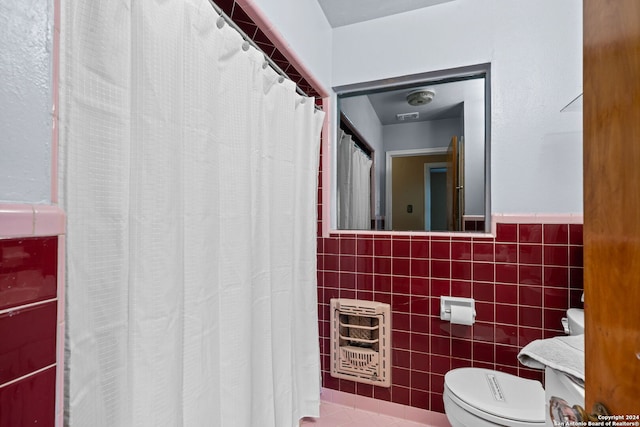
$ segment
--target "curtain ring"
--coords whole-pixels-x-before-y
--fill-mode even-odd
[[[305,104],[306,100],[306,98],[302,97],[300,100],[300,104]]]
[[[278,79],[278,83],[283,83],[285,79],[283,76],[280,76]]]
[[[250,47],[250,43],[246,40],[242,43],[242,50],[246,52],[247,51],[248,51]]]
[[[216,25],[218,29],[222,29],[223,28],[225,24],[225,20],[224,17],[221,16],[217,19],[216,24]]]

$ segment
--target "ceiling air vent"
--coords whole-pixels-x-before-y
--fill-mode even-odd
[[[419,118],[419,112],[412,112],[408,113],[402,113],[396,114],[396,119],[399,121],[415,120]]]

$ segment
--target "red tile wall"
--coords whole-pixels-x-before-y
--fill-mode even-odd
[[[543,372],[521,366],[516,357],[521,348],[532,340],[565,334],[560,322],[568,307],[583,307],[580,299],[583,289],[582,224],[539,224],[534,219],[529,223],[497,223],[495,237],[467,234],[450,237],[422,235],[395,235],[380,233],[334,234],[323,238],[323,173],[321,165],[318,176],[317,270],[319,324],[323,387],[443,413],[444,374],[454,368],[473,366],[494,369],[543,382]],[[392,387],[384,388],[330,377],[329,306],[331,298],[353,298],[390,303],[392,311]],[[472,326],[452,325],[439,319],[439,298],[444,295],[475,298],[476,304],[476,323]],[[484,222],[476,224],[478,230],[484,230]]]
[[[0,310],[54,298],[57,296],[57,247],[58,241],[57,237],[43,237],[41,238],[15,239],[0,240]]]
[[[21,239],[0,239],[0,427],[12,427],[26,425],[55,426],[55,400],[57,300],[58,237],[38,237]]]
[[[56,300],[42,304],[20,308],[14,308],[4,312],[0,312],[0,367],[0,384],[4,384],[48,366],[56,363],[56,333],[57,319]]]
[[[52,366],[36,375],[30,376],[0,388],[0,427],[34,426],[54,427],[55,398],[49,398],[55,394],[56,369]]]
[[[324,387],[440,412],[444,411],[442,397],[445,373],[454,368],[470,366],[491,368],[542,381],[542,372],[520,366],[516,357],[519,350],[532,340],[563,334],[561,319],[569,306],[579,307],[582,288],[582,224],[532,224],[497,224],[496,237],[462,235],[453,237],[370,234],[336,234],[326,238],[318,237],[318,290],[320,337]],[[390,303],[392,308],[392,385],[390,389],[370,386],[333,378],[329,375],[329,303],[331,298],[356,298]],[[439,297],[443,295],[475,298],[477,314],[474,326],[453,325],[439,319]]]

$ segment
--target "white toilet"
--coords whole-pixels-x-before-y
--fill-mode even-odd
[[[564,373],[549,368],[545,369],[545,382],[547,386],[546,392],[540,382],[497,371],[479,368],[459,368],[448,372],[445,376],[445,383],[443,396],[445,412],[452,427],[474,427],[507,426],[521,427],[534,426],[543,427],[550,424],[548,417],[548,396],[553,395],[562,397],[567,395],[567,384],[574,384],[570,387],[572,394],[569,398],[573,400],[572,404],[584,405],[584,388],[577,385]],[[584,323],[584,314],[571,311],[567,313],[571,322],[577,322],[575,315],[581,314]]]
[[[534,426],[544,427],[545,423],[545,391],[540,382],[521,378],[502,372],[478,368],[461,368],[450,371],[445,375],[444,402],[445,412],[452,426],[457,427],[521,426],[523,427]]]

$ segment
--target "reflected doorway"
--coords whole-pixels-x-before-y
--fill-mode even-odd
[[[430,224],[431,218],[430,214],[431,202],[427,196],[428,188],[425,176],[425,166],[429,164],[440,164],[447,168],[447,151],[445,147],[435,149],[411,150],[387,152],[387,192],[386,196],[387,210],[390,214],[387,218],[387,225],[398,231],[428,231],[432,229]]]
[[[436,163],[424,163],[425,195],[425,231],[448,231],[447,216],[447,163],[440,162]]]

